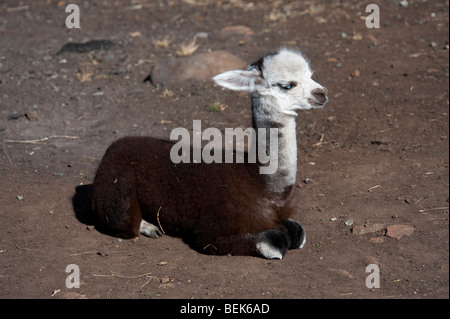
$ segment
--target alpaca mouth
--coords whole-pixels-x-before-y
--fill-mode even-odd
[[[328,101],[327,97],[325,100],[322,101],[321,99],[320,101],[312,98],[308,98],[308,103],[309,101],[310,105],[316,108],[320,108],[324,106],[327,102]]]

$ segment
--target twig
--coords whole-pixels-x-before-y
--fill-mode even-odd
[[[426,211],[440,210],[449,209],[449,207],[435,207],[437,208],[423,209],[419,210],[420,213],[422,213]]]
[[[6,9],[7,12],[15,12],[19,11],[28,10],[29,6],[28,5],[24,5],[24,6],[15,7],[11,7]]]
[[[159,218],[160,211],[162,207],[162,204],[158,210],[157,215],[157,220],[160,228],[163,234],[165,234],[165,233],[161,225]]]
[[[372,132],[372,134],[375,134],[384,133],[397,128],[398,127],[392,127],[394,128],[390,128],[378,131]]]
[[[367,190],[370,192],[372,192],[373,189],[377,188],[381,188],[381,185],[376,185],[371,187]]]
[[[139,275],[131,276],[124,276],[116,273],[108,269],[108,271],[112,274],[106,275],[93,274],[93,276],[98,277],[115,277],[127,279],[132,279],[144,277],[150,277],[154,279],[158,279],[159,280],[160,278],[149,275],[152,273],[147,273]]]
[[[320,139],[318,143],[313,144],[313,146],[318,146],[324,144],[323,139],[324,141],[324,135],[322,132]]]
[[[96,251],[87,251],[85,252],[76,253],[69,255],[72,256],[76,256],[86,254],[94,254],[98,252]]]
[[[108,269],[108,271],[112,274],[106,275],[93,274],[93,276],[98,277],[114,277],[128,279],[134,279],[143,277],[147,277],[148,280],[139,288],[141,289],[145,286],[152,280],[154,279],[159,281],[162,282],[164,278],[162,278],[156,277],[151,275],[151,273],[147,273],[133,276],[126,276],[114,273],[114,272]]]
[[[71,136],[55,135],[51,135],[53,136],[45,137],[40,139],[32,140],[24,140],[26,141],[18,140],[4,140],[3,144],[4,143],[23,143],[36,144],[41,142],[46,141],[53,138],[64,138],[73,139],[77,139],[80,137],[76,136]]]
[[[37,144],[48,140],[54,138],[60,138],[75,139],[79,139],[79,137],[77,136],[54,135],[53,135],[52,136],[46,137],[40,139],[32,140],[3,140],[2,147],[4,152],[7,157],[8,161],[11,166],[13,165],[11,160],[7,152],[5,147],[5,143],[14,143],[33,144]]]
[[[148,284],[148,282],[149,284],[151,280],[155,278],[150,276],[149,278],[140,288],[142,291],[142,288]]]

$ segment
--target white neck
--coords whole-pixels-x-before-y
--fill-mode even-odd
[[[273,103],[278,103],[269,97],[265,97],[255,93],[252,96],[253,120],[253,127],[257,133],[259,128],[278,128],[278,154],[270,154],[270,161],[278,161],[278,167],[275,173],[265,175],[267,189],[271,192],[281,194],[285,192],[287,188],[294,185],[296,181],[297,165],[297,152],[296,129],[296,124],[294,116],[284,114],[278,111],[280,108]],[[266,149],[270,149],[270,140],[266,138]]]

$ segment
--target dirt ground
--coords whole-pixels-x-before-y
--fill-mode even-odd
[[[134,298],[153,299],[176,298],[236,298],[279,299],[302,298],[449,298],[449,86],[448,1],[415,0],[401,1],[263,1],[225,0],[37,1],[0,0],[0,7],[0,247],[0,298]],[[157,239],[121,240],[98,232],[83,214],[86,207],[85,192],[91,183],[102,155],[111,142],[125,135],[145,135],[168,139],[171,130],[177,127],[192,128],[193,119],[202,119],[202,127],[232,128],[252,126],[248,96],[223,90],[209,82],[189,82],[168,90],[143,81],[155,65],[180,50],[180,45],[195,38],[198,48],[194,54],[223,49],[250,63],[282,46],[298,48],[308,57],[315,72],[314,79],[328,88],[330,101],[323,110],[302,111],[298,118],[299,166],[295,199],[297,207],[295,218],[306,228],[308,240],[303,249],[289,251],[282,261],[240,256],[207,256],[194,251],[180,239],[167,236]],[[68,42],[83,42],[94,39],[109,40],[120,45],[85,53],[56,53]],[[71,3],[79,4],[81,29],[67,29],[65,7]],[[378,3],[380,10],[380,28],[366,28],[365,9],[369,3]],[[68,288],[66,266],[76,264],[80,272],[80,287]],[[378,264],[380,288],[366,286],[368,264]],[[252,30],[224,35],[220,33],[223,28],[244,25]],[[217,112],[210,111],[212,103],[226,106]],[[396,228],[410,232],[397,239]]]

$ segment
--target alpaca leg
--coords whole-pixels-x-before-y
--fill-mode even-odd
[[[144,235],[148,237],[154,238],[156,239],[162,236],[163,234],[160,229],[156,226],[142,219],[141,223],[140,224],[140,234]]]
[[[208,241],[204,241],[202,244],[198,243],[195,245],[199,251],[208,254],[223,255],[227,254],[236,255],[260,256],[269,259],[282,259],[289,247],[288,241],[286,237],[282,232],[275,230],[269,230],[259,233],[248,234],[240,235],[221,236]]]
[[[123,238],[132,238],[139,235],[140,225],[142,219],[140,206],[136,195],[136,191],[130,177],[124,174],[120,175],[118,174],[111,177],[108,169],[103,169],[98,171],[94,184],[92,198],[92,205],[93,211],[97,217],[98,223],[98,227],[111,235]]]

